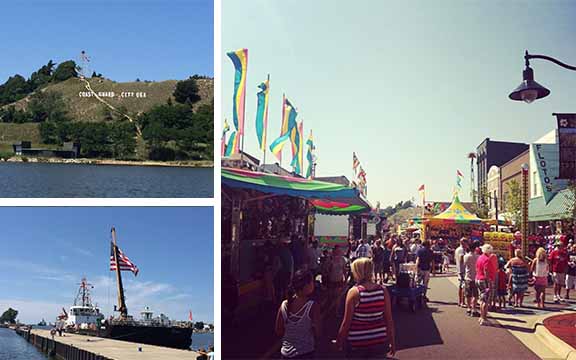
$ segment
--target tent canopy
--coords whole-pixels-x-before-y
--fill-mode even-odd
[[[365,212],[369,211],[369,207],[360,205],[353,205],[346,203],[334,201],[326,200],[316,199],[311,201],[312,205],[316,208],[317,212],[328,215],[345,215]]]
[[[325,200],[322,202],[317,202],[316,206],[320,206],[320,210],[333,213],[344,214],[351,212],[360,212],[370,210],[370,205],[366,200],[362,199],[357,189],[347,186],[331,183],[288,176],[283,176],[240,169],[230,168],[222,168],[222,184],[234,188],[249,189],[269,194],[293,196],[311,200]]]
[[[458,196],[455,197],[449,208],[440,214],[430,219],[430,223],[444,223],[467,224],[478,224],[482,223],[482,219],[479,218],[475,215],[466,210],[460,201]]]

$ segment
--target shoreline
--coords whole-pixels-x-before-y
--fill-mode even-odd
[[[113,160],[115,159],[99,159],[77,158],[73,159],[33,157],[23,157],[15,156],[7,159],[0,159],[0,163],[35,163],[58,164],[98,165],[134,166],[171,167],[202,168],[214,168],[214,162],[207,160],[193,161],[194,160],[164,162],[147,160],[143,161]]]

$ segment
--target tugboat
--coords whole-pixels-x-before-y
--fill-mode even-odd
[[[98,308],[92,305],[89,297],[88,284],[83,280],[80,291],[82,300],[82,306],[72,306],[66,321],[67,331],[73,331],[81,334],[108,338],[137,343],[182,349],[191,349],[193,327],[188,323],[177,323],[162,314],[158,317],[153,317],[153,313],[147,306],[141,313],[142,318],[138,321],[129,315],[125,300],[121,271],[130,271],[137,275],[139,269],[121,252],[116,243],[116,230],[112,228],[112,237],[110,261],[110,270],[116,272],[118,296],[118,304],[114,306],[114,311],[120,314],[116,317],[112,316],[108,319],[104,319]],[[73,316],[75,312],[83,317]]]

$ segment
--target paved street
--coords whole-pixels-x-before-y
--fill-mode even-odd
[[[525,302],[525,308],[519,309],[509,308],[499,313],[491,312],[490,317],[494,324],[490,326],[479,326],[476,318],[467,317],[464,309],[457,307],[457,289],[455,276],[442,275],[431,279],[428,306],[413,313],[403,307],[393,307],[397,337],[397,359],[496,359],[500,358],[513,359],[535,359],[542,358],[553,359],[559,357],[540,342],[535,334],[536,325],[542,323],[542,317],[556,313],[560,314],[573,309],[575,303],[559,304],[547,304],[549,308],[545,310],[536,310],[530,293]],[[273,334],[273,315],[264,316],[264,312],[270,312],[270,309],[260,309],[261,313],[256,319],[242,321],[249,324],[243,331],[228,332],[227,339],[234,338],[238,341],[223,341],[225,355],[233,351],[241,358],[267,358],[279,356],[278,350],[279,342]],[[339,296],[323,297],[323,336],[318,345],[317,358],[344,358],[344,354],[338,351],[333,344],[343,313],[343,293]]]

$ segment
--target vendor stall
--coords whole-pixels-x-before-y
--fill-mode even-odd
[[[344,215],[369,211],[370,205],[360,197],[358,190],[348,186],[288,176],[283,176],[231,168],[222,168],[222,272],[238,282],[240,296],[262,288],[262,279],[271,255],[281,241],[290,241],[290,247],[294,257],[295,267],[303,263],[308,242],[313,233],[314,214],[316,211],[326,214]]]

